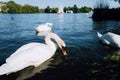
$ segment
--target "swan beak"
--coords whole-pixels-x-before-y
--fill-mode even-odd
[[[37,36],[39,32],[37,29],[36,29],[35,30]]]
[[[66,51],[65,47],[62,46],[62,52],[65,57],[67,55],[67,51]]]

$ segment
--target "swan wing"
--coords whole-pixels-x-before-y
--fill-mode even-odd
[[[17,54],[19,54],[23,51],[36,46],[40,44],[41,43],[33,42],[32,43],[28,43],[28,44],[22,46],[13,53],[10,57],[15,56]]]
[[[111,40],[109,39],[111,38],[110,35],[106,34],[105,34],[102,36],[100,35],[102,34],[98,35],[102,37],[99,37],[99,38],[102,42],[103,43],[107,45],[110,45]]]
[[[119,47],[120,49],[120,36],[116,34],[109,32],[105,34],[99,39],[105,44],[110,45],[115,47]]]
[[[36,67],[38,66],[45,61],[52,57],[55,52],[55,50],[51,48],[47,45],[43,44],[38,44],[40,45],[36,44],[38,45],[30,48],[28,48],[13,56],[8,57],[6,61],[6,63],[1,66],[0,67],[0,75],[7,74],[14,72],[16,72],[25,68],[29,66],[33,66],[32,65]]]
[[[112,33],[108,33],[111,43],[111,45],[115,46],[116,47],[120,47],[120,35],[119,35]]]
[[[23,46],[14,53],[9,57],[6,59],[6,62],[12,64],[10,63],[14,63],[19,62],[17,63],[21,62],[25,62],[23,61],[28,62],[29,62],[33,60],[39,60],[43,58],[44,57],[45,57],[50,54],[50,56],[53,52],[53,49],[52,49],[46,45],[45,44],[35,43],[30,43],[28,44]],[[32,47],[27,47],[30,46]]]

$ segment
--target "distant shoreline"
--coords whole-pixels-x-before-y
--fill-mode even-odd
[[[50,8],[52,7],[48,6],[47,7],[43,9],[39,9],[38,6],[33,6],[28,4],[22,5],[19,4],[14,2],[15,1],[10,1],[6,2],[0,2],[0,13],[7,13],[14,14],[18,13],[16,14],[20,13],[18,14],[31,13],[58,13],[58,9],[60,9],[56,7],[54,8]],[[85,6],[84,6],[80,8],[76,6],[78,5],[73,5],[72,7],[68,6],[69,7],[64,7],[63,9],[64,13],[69,12],[67,11],[72,11],[74,13],[87,13],[92,11],[92,8]]]

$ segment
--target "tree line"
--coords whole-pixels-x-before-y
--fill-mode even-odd
[[[98,1],[97,1],[96,5],[93,11],[93,15],[92,16],[93,20],[120,20],[120,14],[119,16],[120,12],[120,7],[114,8],[109,8],[109,4],[105,1],[107,0],[100,0]],[[120,0],[116,0],[116,1],[120,1]]]
[[[47,7],[43,9],[39,9],[37,6],[33,6],[28,4],[23,5],[23,6],[14,2],[15,1],[10,1],[6,2],[0,2],[6,5],[2,6],[1,11],[3,13],[57,13],[58,12],[58,8],[50,8],[50,6],[47,6]],[[89,12],[93,9],[92,8],[84,6],[85,7],[78,8],[77,5],[72,6],[74,7],[64,7],[64,12],[66,12],[68,10],[72,10],[74,14],[75,13],[77,13],[86,12],[84,13]]]
[[[5,3],[2,3],[6,5],[2,6],[1,11],[3,13],[38,13],[39,12],[39,8],[36,6],[32,6],[28,4],[26,4],[23,6],[14,2],[15,1],[11,1],[7,2],[3,2]]]
[[[64,12],[68,11],[66,10],[71,10],[75,13],[79,13],[84,12],[82,13],[87,13],[93,10],[92,9],[92,8],[86,6],[79,8],[78,9],[77,5],[72,6],[74,7],[64,7]]]

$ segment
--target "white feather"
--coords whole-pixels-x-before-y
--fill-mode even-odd
[[[57,48],[56,49],[55,42],[54,44],[51,40],[51,38],[55,39],[56,42],[60,45],[60,44],[63,45],[63,46],[65,45],[62,39],[58,38],[60,37],[58,36],[57,35],[53,33],[49,33],[45,38],[45,40],[46,44],[34,42],[26,44],[27,45],[24,45],[14,52],[11,56],[6,59],[6,63],[5,63],[1,66],[0,67],[0,75],[7,74],[14,72],[16,72],[25,68],[29,66],[33,66],[37,67],[44,62],[53,56]],[[61,43],[62,41],[62,44]]]

